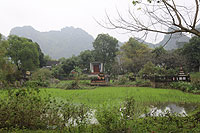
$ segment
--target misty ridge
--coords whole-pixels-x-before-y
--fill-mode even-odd
[[[41,48],[44,53],[50,56],[54,59],[58,59],[63,57],[67,58],[72,56],[73,55],[77,55],[82,51],[90,49],[92,49],[92,43],[94,40],[94,38],[89,34],[85,31],[79,28],[70,27],[66,27],[58,31],[41,32],[34,29],[33,27],[29,26],[25,26],[23,27],[17,27],[13,28],[10,32],[10,35],[16,35],[22,37],[28,38],[39,44]]]
[[[30,26],[24,26],[22,27],[17,27],[13,28],[10,32],[11,35],[16,35],[22,37],[28,38],[39,44],[43,52],[47,55],[48,55],[54,59],[58,59],[63,57],[68,58],[72,56],[73,55],[79,55],[81,51],[87,50],[91,50],[93,47],[92,43],[94,42],[94,38],[88,33],[82,29],[81,28],[67,27],[64,28],[59,31],[55,31],[43,32],[38,31],[32,27]],[[189,37],[185,35],[178,33],[175,34],[173,34],[170,38],[170,35],[165,35],[162,41],[161,41],[156,44],[149,43],[142,40],[139,41],[145,44],[149,46],[147,47],[153,48],[158,47],[165,44],[167,42],[168,42],[166,46],[164,47],[166,50],[170,50],[175,49],[182,47],[185,43],[189,42]],[[119,42],[119,46],[123,46],[123,43]]]

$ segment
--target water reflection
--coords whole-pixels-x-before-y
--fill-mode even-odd
[[[169,104],[153,106],[150,107],[150,111],[148,113],[140,115],[142,116],[140,117],[151,116],[164,116],[169,113],[172,114],[173,114],[184,117],[185,116],[189,115],[187,114],[195,110],[199,105],[189,104],[185,104],[177,105],[173,103],[169,103]]]

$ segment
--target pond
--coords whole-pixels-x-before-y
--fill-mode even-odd
[[[200,105],[198,104],[178,104],[180,105],[173,103],[165,103],[167,104],[162,104],[150,107],[148,112],[144,114],[140,115],[139,119],[140,118],[148,116],[157,117],[162,117],[167,115],[165,114],[171,113],[169,114],[174,114],[178,116],[183,117],[187,116],[192,112],[196,110]],[[95,114],[97,110],[95,109],[90,109],[85,115],[87,116],[86,121],[89,124],[99,124],[98,120],[97,119]],[[71,118],[66,124],[66,126],[71,126],[69,125],[77,126],[77,120]],[[124,115],[122,114],[121,114],[122,116]]]
[[[151,116],[164,116],[168,113],[173,114],[184,117],[185,116],[186,116],[192,112],[200,106],[199,104],[180,104],[178,105],[174,103],[169,103],[167,104],[162,104],[154,106],[152,106],[150,107],[150,111],[148,113],[140,115],[142,116],[140,117]]]

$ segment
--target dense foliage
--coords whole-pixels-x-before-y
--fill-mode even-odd
[[[9,57],[8,55],[7,57],[9,45],[8,41],[7,41],[3,39],[1,33],[0,36],[0,87],[5,85],[6,83],[4,82],[11,82],[15,79],[12,78],[12,75],[16,72],[15,67],[11,62],[10,63]]]
[[[104,63],[105,67],[105,71],[109,74],[110,74],[112,68],[112,64],[114,63],[116,55],[117,55],[118,49],[118,40],[112,37],[107,34],[99,34],[93,43],[94,51],[95,60],[99,62],[100,62]]]
[[[179,49],[181,50],[181,54],[184,55],[184,56],[187,60],[187,64],[189,67],[190,71],[192,71],[199,72],[200,70],[200,37],[197,37],[195,36],[191,38],[188,44],[187,42],[183,47],[184,48]]]
[[[11,59],[17,67],[18,70],[23,72],[27,71],[31,71],[39,67],[39,56],[38,45],[34,43],[30,40],[25,38],[23,38],[16,36],[9,36],[9,37],[8,41],[10,45],[8,49],[8,54]]]
[[[123,67],[123,69],[126,73],[127,71],[130,72],[137,73],[143,66],[146,62],[150,60],[151,55],[150,54],[151,52],[150,49],[147,47],[148,46],[139,42],[133,38],[130,38],[129,41],[124,44],[121,48],[120,54],[121,58],[121,63]]]

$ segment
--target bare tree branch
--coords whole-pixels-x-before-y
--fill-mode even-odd
[[[102,26],[103,27],[110,29],[121,29],[132,32],[144,32],[143,36],[141,36],[146,38],[146,37],[150,31],[151,32],[156,33],[156,38],[158,33],[165,34],[169,34],[171,35],[175,33],[191,33],[200,37],[200,33],[196,28],[196,26],[200,19],[199,16],[199,0],[188,0],[188,3],[192,3],[190,2],[193,1],[193,7],[196,7],[194,8],[188,7],[184,5],[180,5],[183,3],[177,3],[177,1],[173,0],[151,0],[151,3],[142,3],[142,2],[138,4],[142,6],[141,7],[140,12],[144,14],[139,16],[135,14],[135,10],[131,10],[130,7],[128,11],[129,19],[125,18],[117,9],[118,18],[112,19],[106,12],[106,17],[107,19],[103,23],[96,20],[98,24]],[[144,16],[145,17],[145,21],[140,18]]]
[[[195,0],[196,4],[196,11],[193,24],[192,29],[194,29],[196,24],[199,10],[199,1],[197,0]]]

